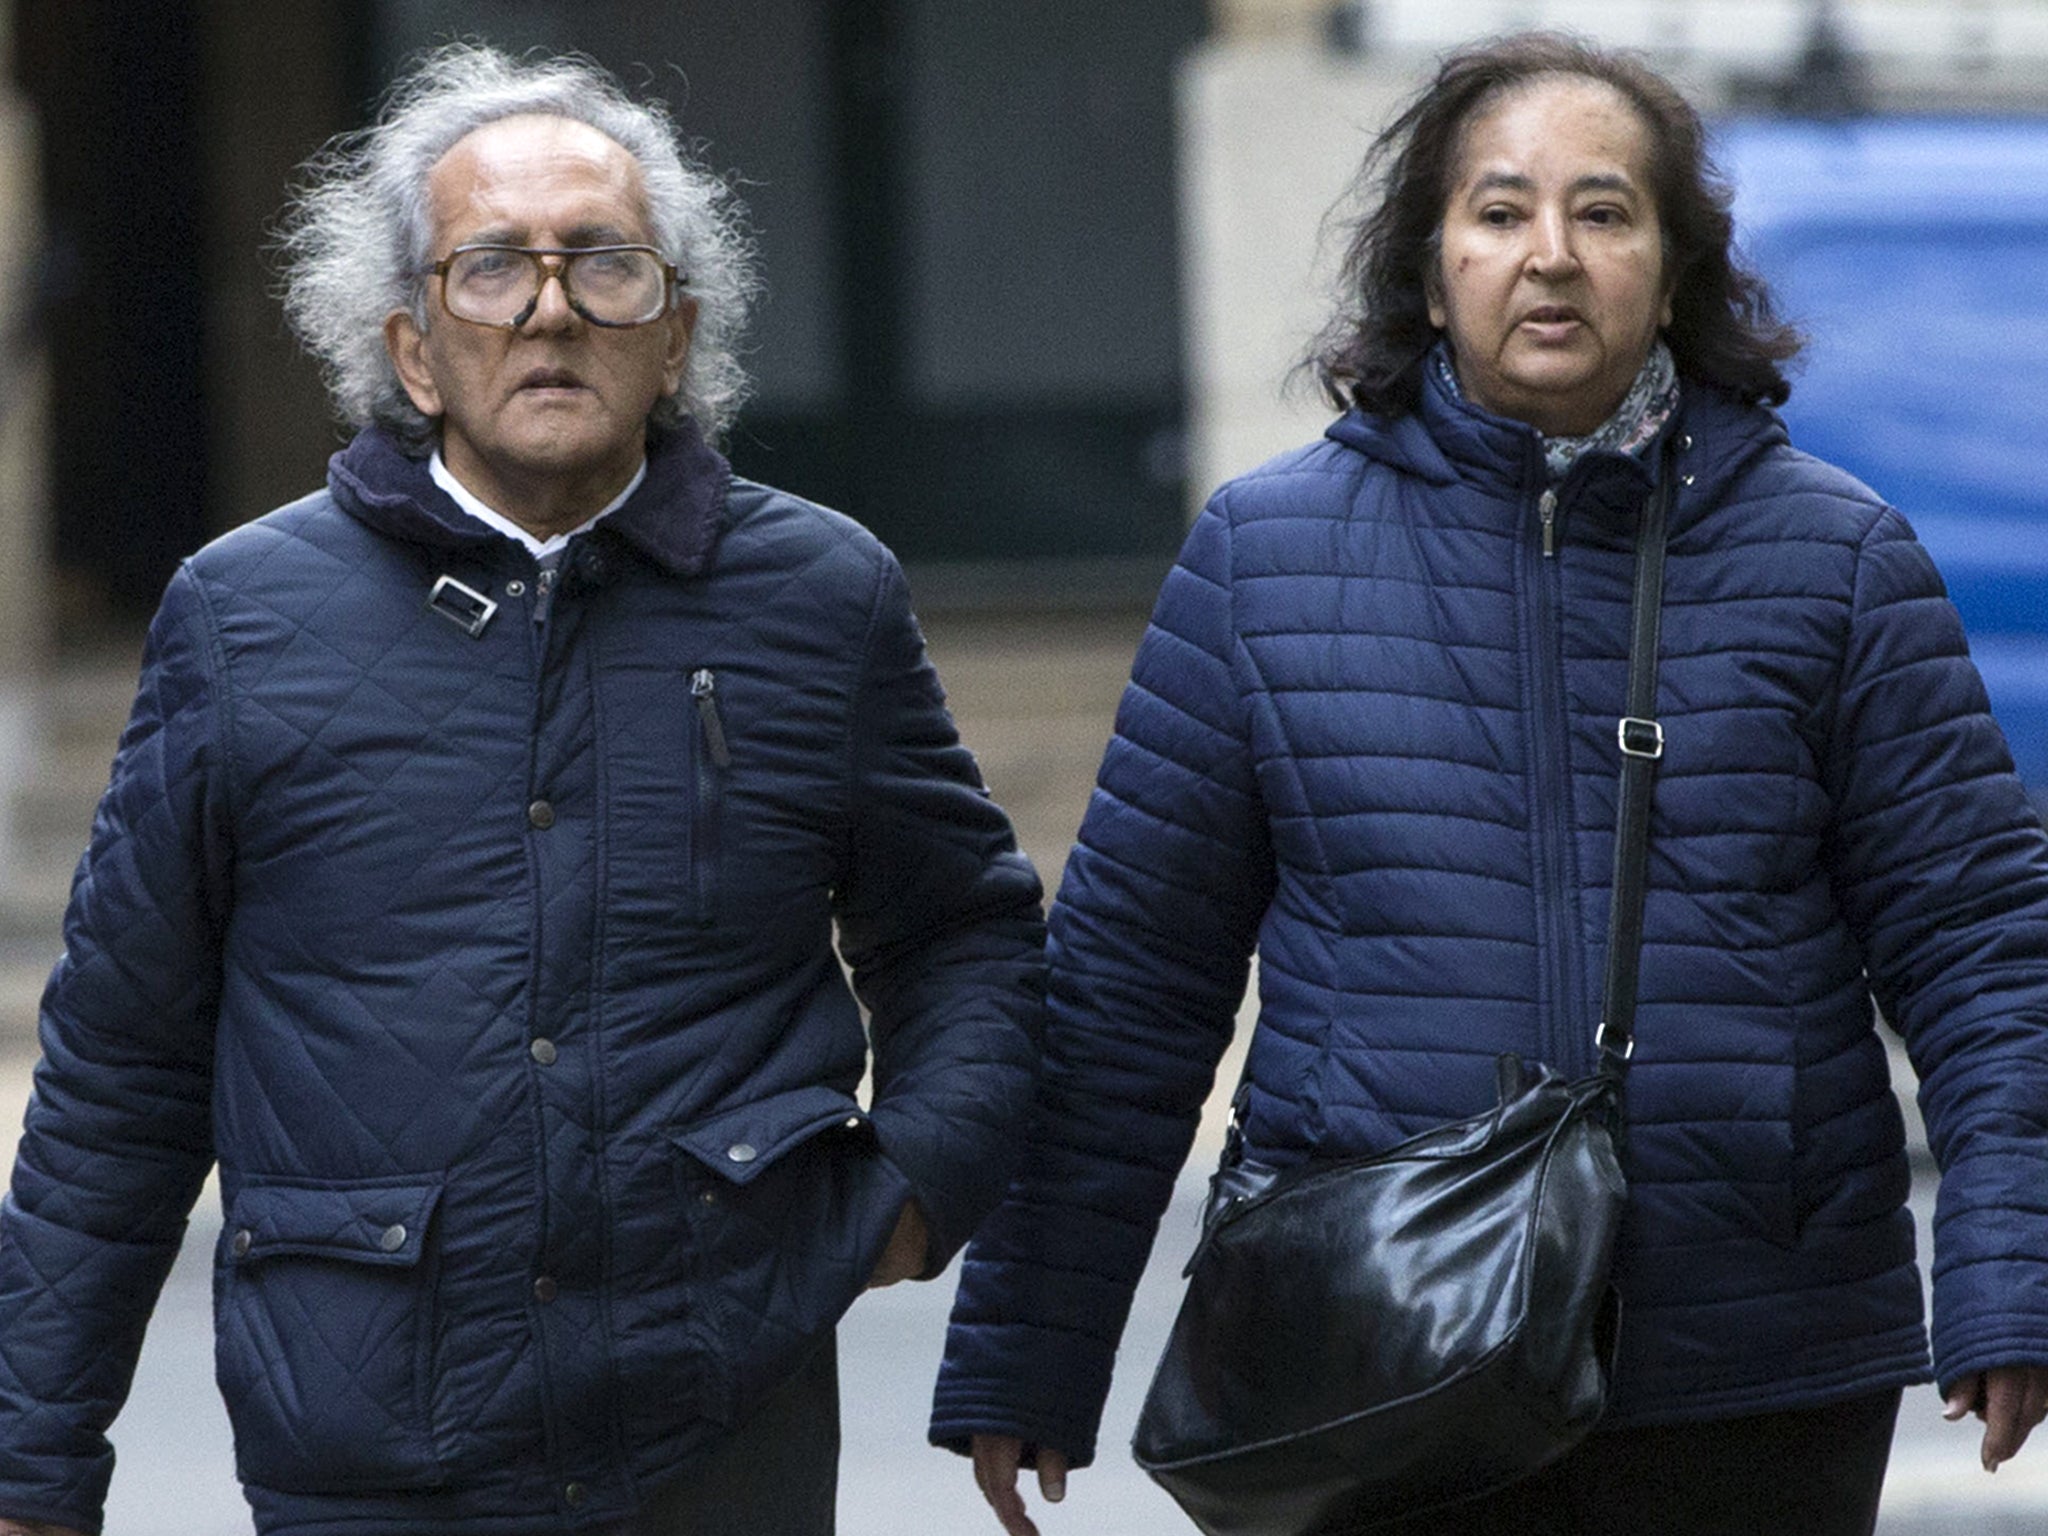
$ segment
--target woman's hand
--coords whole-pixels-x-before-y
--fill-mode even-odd
[[[972,1437],[971,1450],[977,1484],[1008,1536],[1039,1536],[1038,1528],[1030,1518],[1016,1485],[1025,1443],[1017,1436],[978,1434]],[[1041,1446],[1035,1456],[1040,1493],[1050,1504],[1063,1500],[1069,1463],[1065,1453]]]
[[[1952,1422],[1973,1411],[1986,1425],[1980,1451],[1983,1467],[1991,1473],[2017,1453],[2033,1430],[2048,1414],[2048,1366],[2004,1366],[1958,1378],[1948,1391],[1944,1416]]]

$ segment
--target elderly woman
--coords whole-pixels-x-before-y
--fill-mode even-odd
[[[1321,440],[1225,486],[1196,524],[1158,602],[1054,916],[1053,1015],[1026,1168],[967,1256],[936,1402],[933,1440],[966,1450],[1005,1530],[1031,1533],[1016,1470],[1034,1463],[1046,1498],[1091,1459],[1119,1332],[1257,951],[1261,1008],[1238,1106],[1250,1153],[1277,1166],[1373,1151],[1488,1106],[1500,1053],[1591,1071],[1608,900],[1635,527],[1661,460],[1674,476],[1658,714],[1667,740],[1655,793],[1637,1047],[1626,1097],[1630,1202],[1615,1276],[1625,1317],[1607,1420],[1585,1444],[1529,1482],[1456,1511],[1461,1531],[1870,1531],[1902,1387],[1935,1378],[1954,1417],[1979,1412],[1987,1469],[2016,1453],[2048,1396],[2048,855],[1934,569],[1903,518],[1848,475],[1795,451],[1774,413],[1797,341],[1732,254],[1728,198],[1705,159],[1697,114],[1640,62],[1568,40],[1529,34],[1457,55],[1377,143],[1361,183],[1382,188],[1349,247],[1346,304],[1315,359],[1341,415]],[[1872,998],[1910,1048],[1941,1183],[1930,1356],[1914,1249],[1905,1140]]]

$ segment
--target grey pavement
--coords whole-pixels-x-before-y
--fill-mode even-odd
[[[1011,612],[986,610],[927,614],[927,630],[964,734],[1030,853],[1052,885],[1079,820],[1143,616],[1135,609]],[[34,996],[58,949],[62,898],[132,685],[135,647],[123,645],[71,660],[16,703],[22,742],[3,743],[28,764],[0,838],[7,880],[0,901],[0,1124],[18,1124],[32,1062]],[[844,1536],[995,1532],[963,1460],[925,1447],[923,1429],[952,1287],[950,1275],[930,1284],[900,1286],[863,1298],[840,1332],[845,1421],[840,1528]],[[207,1262],[220,1221],[217,1197],[209,1188],[153,1321],[128,1408],[113,1430],[119,1458],[106,1529],[109,1536],[230,1536],[250,1529],[232,1473],[229,1432],[213,1385]],[[1105,1421],[1100,1463],[1076,1475],[1064,1506],[1035,1509],[1045,1536],[1135,1536],[1191,1530],[1168,1499],[1132,1466],[1125,1449],[1148,1373],[1172,1319],[1202,1178],[1220,1143],[1219,1104],[1236,1072],[1231,1059],[1138,1295]],[[1896,1441],[1880,1536],[2003,1536],[2048,1531],[2048,1444],[2033,1448],[1992,1478],[1976,1467],[1974,1430],[1944,1424],[1932,1388],[1909,1392]],[[1915,1196],[1924,1234],[1932,1187],[1924,1177]]]

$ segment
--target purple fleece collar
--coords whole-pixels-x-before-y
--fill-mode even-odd
[[[719,536],[732,474],[728,461],[705,443],[695,423],[686,419],[680,428],[649,442],[646,479],[628,500],[601,523],[673,575],[688,577],[702,573]],[[409,457],[381,427],[364,429],[329,461],[329,488],[339,506],[357,519],[389,536],[436,547],[475,547],[503,537],[470,517],[431,479],[425,459]]]

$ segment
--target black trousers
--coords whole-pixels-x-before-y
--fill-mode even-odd
[[[612,1536],[831,1536],[835,1528],[837,1475],[840,1440],[836,1341],[829,1336],[806,1364],[725,1441],[672,1486],[658,1493],[641,1513]]]
[[[1599,1432],[1536,1477],[1484,1499],[1380,1527],[1390,1536],[1746,1536],[1872,1536],[1901,1393],[1894,1389],[1818,1408],[1688,1424]]]

